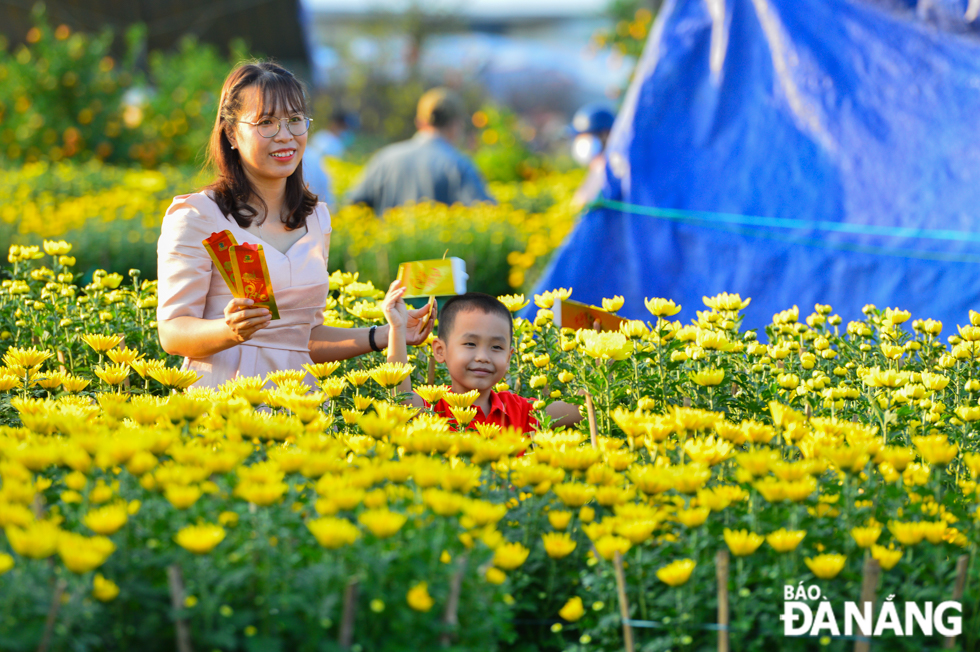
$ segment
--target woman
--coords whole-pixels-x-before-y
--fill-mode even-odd
[[[304,87],[292,74],[274,63],[260,62],[240,65],[227,78],[222,89],[215,125],[209,142],[208,161],[218,173],[213,183],[201,192],[176,197],[164,217],[158,248],[159,307],[158,320],[161,344],[168,353],[185,356],[184,368],[194,369],[204,377],[196,385],[215,387],[239,375],[254,376],[281,369],[301,369],[304,363],[346,359],[387,346],[388,325],[361,329],[331,328],[321,323],[329,288],[327,265],[331,229],[329,211],[305,185],[301,164],[310,123]],[[281,318],[273,322],[267,308],[253,306],[250,299],[234,298],[201,242],[213,233],[228,229],[239,243],[262,244]],[[427,306],[409,313],[409,345],[424,342],[434,325]]]

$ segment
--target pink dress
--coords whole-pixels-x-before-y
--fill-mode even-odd
[[[306,221],[307,233],[284,254],[255,235],[242,229],[233,218],[226,218],[212,199],[203,192],[175,197],[164,218],[158,243],[158,322],[184,316],[219,320],[232,295],[201,242],[215,232],[230,230],[239,243],[262,244],[281,318],[255,333],[249,341],[204,358],[185,358],[183,368],[194,370],[203,376],[193,387],[216,387],[238,376],[255,376],[282,369],[302,369],[303,363],[310,363],[309,343],[312,326],[321,325],[329,287],[327,266],[331,229],[330,217],[326,205],[321,202]],[[307,373],[306,381],[312,385],[313,378]]]

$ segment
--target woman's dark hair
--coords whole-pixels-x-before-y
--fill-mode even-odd
[[[273,62],[255,61],[241,64],[230,73],[223,85],[215,123],[208,146],[207,161],[217,176],[206,189],[211,191],[217,204],[225,215],[231,215],[242,228],[250,226],[259,212],[247,203],[253,198],[267,210],[263,199],[254,191],[241,164],[238,151],[232,148],[229,136],[246,107],[245,102],[250,96],[248,89],[255,87],[259,103],[258,115],[276,114],[281,107],[290,110],[296,110],[309,115],[304,86],[293,74]],[[286,181],[283,222],[289,231],[305,225],[307,216],[314,212],[318,199],[307,187],[303,179],[302,160]]]

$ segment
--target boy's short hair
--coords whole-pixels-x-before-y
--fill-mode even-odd
[[[462,295],[453,296],[445,302],[439,314],[438,337],[446,342],[452,328],[457,314],[474,310],[490,315],[498,315],[507,320],[510,340],[513,341],[513,323],[511,314],[507,307],[495,297],[483,293],[469,292]]]

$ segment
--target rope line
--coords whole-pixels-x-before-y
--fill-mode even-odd
[[[779,218],[761,218],[750,216],[742,216],[631,205],[600,198],[589,207],[607,208],[623,212],[688,224],[694,224],[720,231],[793,244],[858,253],[944,262],[954,262],[970,264],[980,264],[980,255],[935,252],[916,249],[879,247],[868,245],[837,243],[811,238],[776,233],[762,224],[751,224],[756,220],[764,221],[775,220],[780,228],[820,230],[820,224],[863,228],[867,225],[843,225],[818,221],[786,220]],[[908,238],[908,232],[943,234],[958,234],[966,236],[959,241],[980,241],[980,235],[967,232],[895,228],[896,231],[905,231]],[[926,239],[953,239],[924,235],[919,235]],[[894,227],[867,227],[877,229],[890,229]],[[718,220],[708,216],[719,216],[726,219]],[[741,224],[733,218],[745,218]],[[888,235],[898,236],[897,232]]]

